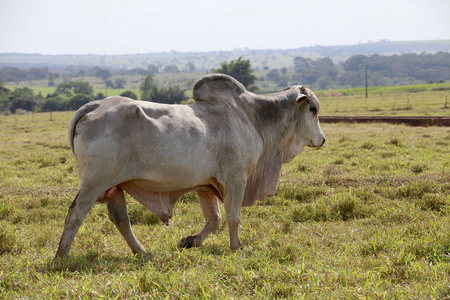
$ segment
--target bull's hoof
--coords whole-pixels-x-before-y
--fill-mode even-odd
[[[142,252],[134,253],[133,251],[133,256],[136,260],[140,262],[144,262],[153,261],[154,257],[154,255],[150,252]]]
[[[195,244],[195,240],[196,236],[195,235],[191,235],[183,238],[178,242],[177,246],[180,248],[191,248],[196,246]]]
[[[231,245],[230,244],[230,249],[234,251],[242,250],[243,248],[242,244],[239,242],[239,244],[235,246]]]

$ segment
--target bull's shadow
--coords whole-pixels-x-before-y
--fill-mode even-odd
[[[100,274],[100,273],[109,272],[114,273],[125,268],[130,269],[137,269],[144,268],[150,263],[156,263],[157,258],[151,253],[143,253],[135,255],[126,255],[128,256],[105,254],[101,255],[101,253],[94,251],[90,251],[81,255],[72,255],[65,259],[51,259],[37,267],[37,271],[43,273],[51,273],[72,272]],[[233,253],[235,253],[219,244],[213,244],[211,245],[202,245],[201,247],[194,249],[190,249],[180,248],[173,251],[201,251],[202,255],[221,256]]]
[[[219,244],[215,245],[216,244],[209,245],[205,245],[205,244],[198,248],[202,253],[203,255],[222,256],[232,253],[236,253],[230,250],[222,245]],[[190,250],[185,250],[188,251]]]
[[[144,268],[149,263],[153,262],[154,256],[150,253],[145,253],[137,255],[120,256],[110,255],[111,254],[102,255],[98,252],[90,251],[88,253],[81,255],[72,255],[65,259],[51,259],[37,267],[37,272],[48,273],[75,272],[99,274],[105,272],[115,273],[124,268],[135,269]]]

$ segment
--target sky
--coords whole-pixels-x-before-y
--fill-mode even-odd
[[[397,41],[450,39],[450,0],[444,0],[229,0],[55,0],[0,0],[0,53],[81,54],[132,54],[174,51],[183,52],[195,52],[243,49],[289,49],[320,45],[324,46],[347,45],[385,40]]]

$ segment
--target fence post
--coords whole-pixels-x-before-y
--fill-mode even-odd
[[[365,82],[366,94],[366,98],[368,98],[368,65],[366,65],[365,68]]]

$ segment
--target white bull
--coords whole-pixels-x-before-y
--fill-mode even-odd
[[[242,248],[238,235],[241,206],[252,206],[257,199],[261,200],[274,195],[283,163],[289,162],[307,146],[318,147],[324,145],[325,139],[318,120],[319,102],[313,92],[302,86],[295,86],[278,93],[266,95],[257,95],[247,91],[242,84],[228,75],[214,74],[203,78],[196,83],[193,90],[195,103],[188,105],[167,105],[133,100],[121,97],[112,97],[86,104],[75,113],[69,128],[70,143],[76,159],[80,183],[78,193],[69,209],[56,257],[63,258],[67,256],[74,238],[87,213],[98,198],[107,203],[109,217],[119,230],[134,253],[143,253],[145,249],[136,238],[131,228],[124,195],[124,190],[155,214],[167,225],[172,215],[173,206],[181,195],[191,191],[196,191],[206,222],[202,230],[194,235],[183,238],[177,245],[181,247],[200,246],[208,235],[220,225],[221,220],[218,199],[224,203],[230,238],[230,249]]]

